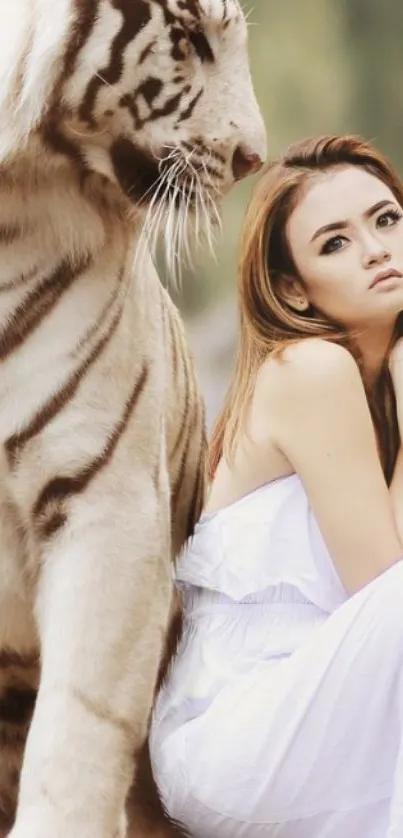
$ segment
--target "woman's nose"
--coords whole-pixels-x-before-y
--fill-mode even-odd
[[[384,243],[375,237],[372,236],[367,238],[364,244],[364,263],[366,267],[370,267],[376,264],[380,264],[389,260],[391,256],[390,252]]]

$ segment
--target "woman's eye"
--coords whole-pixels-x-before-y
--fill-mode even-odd
[[[326,241],[321,250],[321,254],[329,254],[340,250],[344,243],[346,239],[342,236],[334,236]]]
[[[402,213],[395,209],[390,209],[378,216],[377,221],[377,226],[382,227],[387,227],[392,226],[398,222],[402,217]]]

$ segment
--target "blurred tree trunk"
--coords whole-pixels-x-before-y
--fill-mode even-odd
[[[346,30],[346,54],[350,56],[352,85],[351,90],[349,124],[352,131],[361,133],[368,139],[373,141],[383,152],[389,156],[397,167],[403,170],[403,105],[402,64],[403,0],[342,0],[341,7],[343,11]]]

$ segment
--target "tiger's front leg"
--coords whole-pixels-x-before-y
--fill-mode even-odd
[[[9,838],[122,838],[121,826],[126,796],[132,780],[135,754],[144,741],[171,598],[170,550],[167,541],[167,498],[163,505],[152,479],[144,474],[138,481],[137,497],[131,485],[123,486],[119,493],[97,502],[90,498],[77,499],[66,526],[50,539],[45,551],[37,590],[36,613],[41,643],[42,671],[37,701],[25,752],[16,822]]]

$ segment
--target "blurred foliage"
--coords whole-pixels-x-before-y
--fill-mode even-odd
[[[252,0],[254,7],[248,16],[251,67],[257,96],[267,125],[270,159],[293,140],[308,135],[332,132],[355,132],[371,139],[403,170],[403,85],[401,81],[402,60],[401,53],[403,26],[403,0],[280,0]],[[254,179],[250,178],[233,190],[224,205],[224,234],[216,249],[216,259],[205,253],[198,261],[195,278],[185,276],[182,288],[175,298],[186,317],[205,311],[226,295],[235,293],[236,266],[239,235],[247,201]]]

